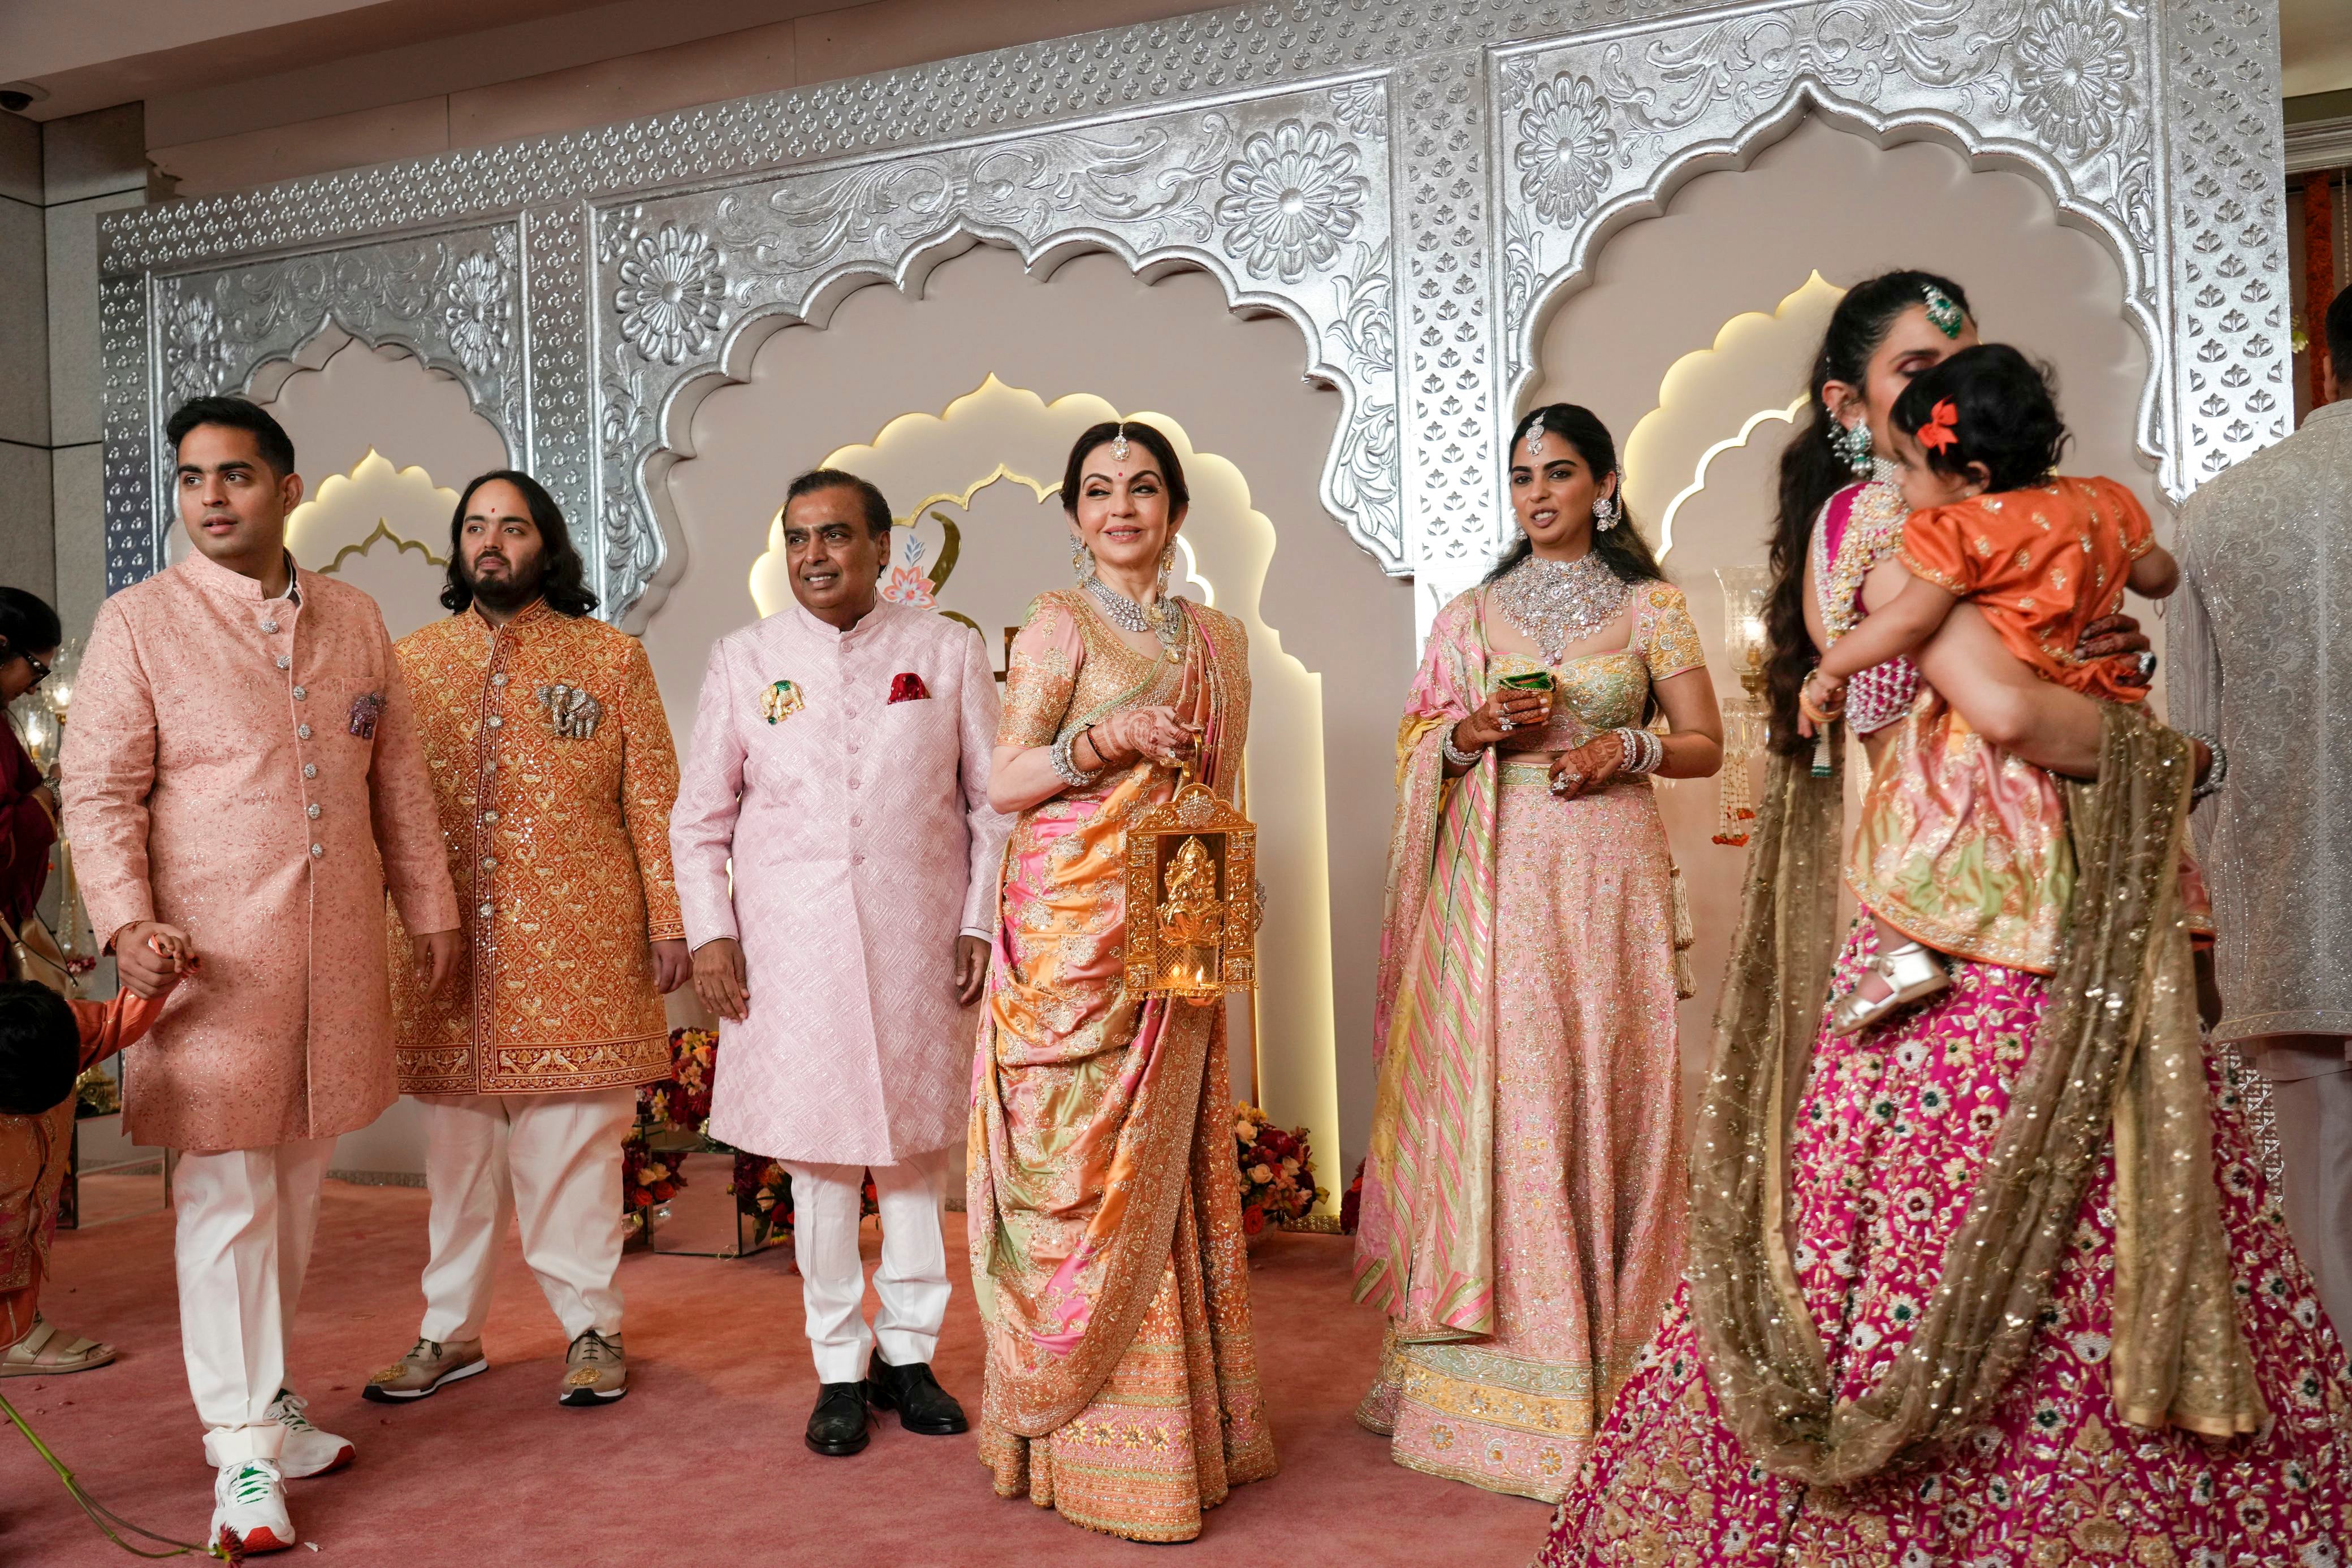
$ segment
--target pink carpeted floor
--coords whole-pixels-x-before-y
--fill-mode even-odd
[[[995,1499],[968,1437],[919,1437],[885,1424],[862,1456],[833,1460],[810,1454],[800,1437],[815,1387],[800,1320],[799,1284],[780,1251],[734,1261],[631,1252],[623,1265],[633,1391],[620,1405],[584,1412],[555,1405],[563,1340],[509,1238],[487,1342],[494,1370],[411,1406],[383,1408],[358,1397],[367,1374],[409,1347],[418,1321],[426,1204],[421,1190],[331,1184],[294,1346],[292,1375],[318,1424],[355,1442],[359,1462],[342,1474],[291,1485],[294,1519],[310,1543],[274,1561],[361,1565],[738,1563],[882,1567],[1132,1563],[1173,1552],[1088,1534],[1024,1501]],[[1403,1470],[1349,1416],[1377,1354],[1378,1321],[1348,1301],[1343,1239],[1283,1234],[1255,1255],[1253,1282],[1261,1365],[1284,1465],[1277,1477],[1236,1490],[1188,1551],[1197,1561],[1288,1567],[1439,1563],[1520,1568],[1544,1538],[1548,1508]],[[101,1500],[144,1526],[194,1541],[206,1526],[211,1486],[180,1360],[167,1214],[59,1236],[46,1314],[63,1330],[113,1340],[124,1352],[115,1365],[68,1378],[0,1381],[4,1392]],[[57,1568],[131,1562],[100,1539],[18,1435],[0,1426],[0,1564]],[[947,1216],[959,1282],[936,1366],[945,1385],[976,1410],[980,1388],[978,1330],[961,1266],[961,1215]]]

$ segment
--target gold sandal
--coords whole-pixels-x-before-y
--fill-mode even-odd
[[[1895,1013],[1949,988],[1950,973],[1937,954],[1914,940],[1878,954],[1866,967],[1866,972],[1878,976],[1889,988],[1888,994],[1875,998],[1864,997],[1858,988],[1838,999],[1832,1010],[1831,1033],[1835,1037],[1847,1037],[1873,1028]]]
[[[22,1338],[0,1353],[0,1378],[59,1375],[89,1370],[112,1362],[119,1353],[111,1344],[83,1338],[68,1340],[36,1313],[32,1328]]]

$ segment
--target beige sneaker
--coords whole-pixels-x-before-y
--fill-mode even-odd
[[[364,1399],[381,1403],[404,1403],[430,1396],[445,1385],[488,1370],[488,1364],[479,1340],[445,1343],[422,1339],[399,1361],[375,1373],[362,1392]]]
[[[617,1401],[626,1394],[626,1364],[622,1342],[617,1334],[608,1338],[591,1329],[582,1333],[571,1345],[558,1403],[571,1406],[593,1406]]]

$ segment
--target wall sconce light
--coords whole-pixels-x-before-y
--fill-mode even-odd
[[[1740,693],[1724,702],[1725,754],[1718,778],[1719,820],[1713,841],[1728,846],[1744,846],[1749,839],[1748,823],[1756,817],[1751,757],[1764,746],[1768,727],[1765,691],[1767,643],[1762,615],[1770,581],[1768,569],[1758,565],[1717,569],[1724,606],[1725,644],[1732,671],[1739,680]]]
[[[39,695],[61,727],[67,719],[78,676],[81,645],[80,638],[70,638],[60,646],[50,667],[49,675],[39,689]]]
[[[26,751],[38,770],[46,774],[55,761],[60,737],[60,727],[55,714],[46,703],[27,704],[16,719],[19,737]]]

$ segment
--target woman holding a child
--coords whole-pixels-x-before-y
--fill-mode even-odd
[[[1647,1563],[2291,1564],[2339,1562],[2352,1522],[2352,1377],[2262,1185],[2234,1082],[2201,1051],[2189,953],[2198,897],[2180,845],[2200,749],[2135,706],[2137,687],[2079,653],[2126,580],[2147,592],[2168,585],[2143,513],[2121,486],[2052,474],[2062,439],[2044,382],[2019,355],[1979,350],[1964,293],[1947,278],[1899,272],[1857,285],[1835,312],[1811,382],[1812,415],[1784,457],[1770,614],[1773,758],[1692,1157],[1690,1272],[1561,1506],[1542,1563]],[[1799,689],[1815,719],[1843,710],[1875,764],[1849,877],[1871,913],[1836,950],[1842,757],[1799,731]]]

